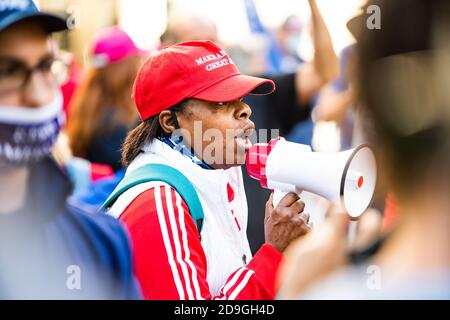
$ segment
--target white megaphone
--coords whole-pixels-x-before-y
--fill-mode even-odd
[[[299,194],[304,191],[316,194],[336,203],[340,203],[342,198],[342,204],[352,219],[358,219],[366,210],[370,206],[375,189],[377,173],[376,159],[372,148],[366,144],[348,151],[336,153],[321,153],[313,152],[310,146],[288,142],[282,138],[278,138],[267,144],[256,144],[248,151],[246,164],[248,173],[252,178],[260,181],[262,187],[284,193],[293,192]]]

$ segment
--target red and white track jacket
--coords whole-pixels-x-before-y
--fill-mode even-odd
[[[204,211],[203,229],[200,236],[186,204],[177,192],[167,184],[160,182],[151,182],[139,185],[122,194],[111,209],[110,214],[123,221],[129,230],[133,242],[135,272],[146,299],[167,300],[182,299],[273,299],[275,295],[275,275],[282,256],[277,250],[265,244],[252,259],[246,232],[247,224],[247,205],[241,169],[236,167],[229,170],[205,170],[177,151],[157,139],[143,150],[128,169],[128,173],[148,163],[159,163],[171,166],[183,173],[195,187]],[[263,220],[264,213],[260,212]]]

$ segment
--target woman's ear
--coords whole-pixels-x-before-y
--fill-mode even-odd
[[[174,120],[172,113],[168,110],[164,110],[166,111],[162,111],[159,115],[159,122],[162,129],[165,133],[170,134],[171,134],[177,130],[175,119]]]

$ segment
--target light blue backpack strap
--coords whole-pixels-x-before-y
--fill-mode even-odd
[[[188,206],[191,215],[195,222],[196,222],[199,233],[201,232],[203,224],[204,214],[200,200],[194,187],[190,181],[179,171],[169,166],[161,164],[148,164],[133,171],[122,180],[113,192],[102,206],[104,210],[111,208],[118,198],[126,191],[133,187],[143,183],[155,181],[160,181],[168,184],[178,192]]]

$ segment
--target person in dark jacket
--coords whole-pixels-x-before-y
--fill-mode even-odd
[[[71,190],[69,179],[50,155],[63,122],[62,109],[62,97],[52,72],[54,59],[49,42],[49,34],[66,29],[66,22],[58,17],[39,12],[31,0],[1,2],[0,11],[0,299],[135,299],[141,296],[132,272],[131,257],[128,237],[123,227],[116,221],[104,215],[94,214],[69,204],[66,200]]]

